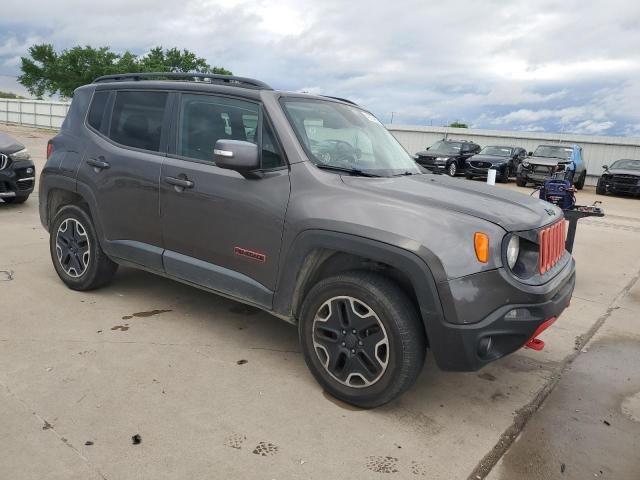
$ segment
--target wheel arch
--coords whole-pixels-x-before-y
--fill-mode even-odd
[[[442,321],[443,312],[438,293],[435,278],[430,267],[415,253],[389,244],[354,235],[320,230],[309,230],[299,234],[285,257],[281,262],[281,273],[274,296],[273,309],[275,313],[291,318],[293,323],[297,323],[297,315],[307,292],[320,280],[341,272],[357,270],[379,271],[385,274],[398,284],[416,306],[420,315],[427,338],[429,338],[430,325]]]

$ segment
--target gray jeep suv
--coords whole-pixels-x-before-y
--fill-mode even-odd
[[[75,290],[90,290],[109,283],[119,265],[133,266],[258,307],[298,327],[301,346],[309,368],[322,387],[340,399],[362,407],[374,407],[386,403],[409,388],[420,374],[428,348],[440,369],[470,372],[531,343],[568,306],[575,283],[574,259],[564,248],[564,221],[561,209],[521,194],[424,172],[373,115],[348,100],[276,91],[259,81],[229,76],[162,73],[102,77],[75,91],[71,108],[58,135],[50,141],[48,161],[41,175],[39,205],[42,224],[50,233],[50,251],[55,270],[66,285]]]

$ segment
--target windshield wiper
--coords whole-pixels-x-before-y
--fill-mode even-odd
[[[352,168],[336,166],[327,164],[317,163],[316,166],[321,169],[329,170],[334,171],[345,173],[356,176],[371,177],[381,177],[381,175],[376,174],[363,171],[363,170]]]

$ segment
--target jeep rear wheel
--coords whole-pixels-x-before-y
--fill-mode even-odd
[[[579,179],[575,184],[576,189],[581,190],[583,189],[585,184],[586,178],[586,171],[584,171],[579,178]]]
[[[76,205],[69,205],[62,208],[56,215],[50,229],[50,254],[57,274],[68,287],[75,290],[89,290],[97,288],[109,282],[119,266],[104,254],[99,244],[91,218],[83,209]]]
[[[423,328],[415,307],[399,287],[384,276],[375,273],[355,271],[346,273],[323,280],[313,287],[306,297],[300,315],[299,334],[306,362],[312,373],[325,390],[341,400],[363,408],[370,408],[382,405],[397,397],[414,383],[422,368],[426,352],[426,342]]]

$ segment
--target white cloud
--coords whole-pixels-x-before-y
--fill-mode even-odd
[[[640,123],[640,64],[640,3],[626,0],[563,0],[510,0],[427,2],[420,0],[400,0],[390,3],[357,0],[184,0],[178,4],[168,0],[113,0],[103,4],[81,0],[58,0],[54,9],[44,0],[23,0],[3,5],[3,18],[0,22],[0,63],[7,74],[18,74],[15,61],[35,41],[47,41],[59,48],[88,44],[141,53],[156,45],[191,49],[215,65],[225,66],[240,75],[259,77],[277,88],[311,91],[352,98],[386,119],[393,113],[402,123],[437,123],[457,119],[480,126],[554,130],[568,127],[622,133]],[[8,23],[8,19],[23,19],[19,27]]]

